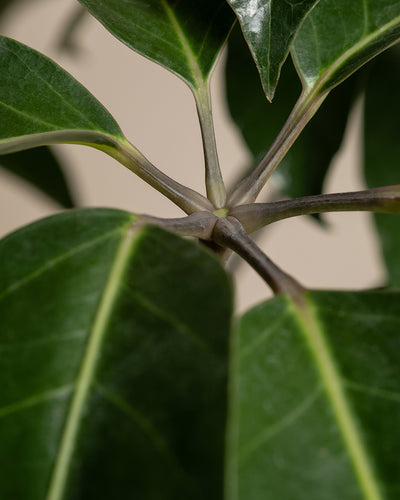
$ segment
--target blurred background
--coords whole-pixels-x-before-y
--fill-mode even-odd
[[[49,56],[68,71],[97,97],[114,117],[133,144],[159,168],[178,181],[204,193],[204,172],[200,133],[194,102],[189,90],[183,82],[163,68],[135,53],[113,37],[94,19],[87,15],[81,20],[73,37],[77,50],[61,50],[60,45],[68,21],[76,15],[77,0],[2,0],[0,23],[1,34],[14,38]],[[385,277],[370,215],[366,213],[327,214],[324,228],[310,217],[293,218],[270,226],[258,236],[258,243],[275,262],[305,285],[312,288],[360,289],[378,286],[384,282]],[[184,214],[169,201],[108,156],[84,146],[67,145],[54,148],[73,191],[77,207],[112,207],[164,217],[178,217]],[[0,237],[38,219],[60,211],[61,207],[30,185],[6,170],[0,167]],[[234,180],[242,168],[250,163],[250,154],[238,130],[231,120],[225,98],[224,69],[226,58],[225,52],[217,65],[212,82],[213,108],[220,161],[227,184]],[[361,106],[356,106],[351,115],[342,150],[334,157],[334,164],[324,184],[324,193],[364,189],[360,168],[360,130]],[[240,312],[272,295],[266,285],[245,263],[235,269],[237,307]],[[274,187],[266,186],[264,196]]]

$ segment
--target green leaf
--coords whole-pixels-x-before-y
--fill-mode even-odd
[[[367,61],[396,42],[400,37],[400,0],[357,0],[350,2],[346,0],[322,0],[306,19],[292,47],[296,65],[306,91],[321,94],[337,85],[355,71]]]
[[[232,498],[251,500],[278,499],[359,500],[394,500],[400,497],[400,482],[398,472],[398,459],[400,452],[400,435],[398,429],[400,418],[400,290],[395,291],[347,292],[314,292],[307,295],[307,304],[300,307],[285,297],[276,298],[257,307],[244,316],[236,343],[236,377],[232,399],[234,413],[230,431],[231,459],[227,481],[231,486]]]
[[[173,72],[183,79],[194,91],[202,86],[204,81],[207,81],[222,47],[234,21],[234,17],[229,7],[224,0],[187,0],[183,1],[171,0],[127,0],[123,2],[116,0],[80,0],[99,21],[103,23],[109,31],[129,47]]]
[[[25,151],[21,151],[7,155],[0,156],[0,166],[11,172],[15,175],[25,180],[66,208],[71,208],[74,204],[71,193],[61,166],[58,159],[52,150],[46,147],[40,147]]]
[[[269,100],[272,100],[282,66],[289,52],[290,47],[299,28],[307,15],[319,0],[286,1],[262,0],[250,1],[246,0],[227,0],[234,10],[240,22],[245,37],[253,56],[260,74],[264,90]]]
[[[64,142],[73,143],[84,143],[100,148],[112,144],[117,140],[124,140],[122,133],[114,120],[99,102],[81,85],[66,72],[45,56],[16,41],[0,36],[0,155],[41,145]]]
[[[226,73],[227,98],[231,115],[238,126],[254,158],[253,167],[259,162],[278,134],[301,92],[301,86],[291,60],[287,60],[282,69],[279,90],[271,104],[267,101],[261,87],[256,69],[239,29],[235,28],[230,36]],[[352,77],[328,96],[321,107],[283,159],[279,167],[279,174],[284,182],[279,184],[286,195],[294,197],[317,194],[321,193],[323,184],[333,157],[341,145],[350,109],[355,97],[358,78]]]
[[[397,45],[390,51],[380,56],[373,65],[370,71],[365,94],[365,114],[364,165],[366,182],[369,187],[377,187],[387,185],[400,184],[399,164],[400,160],[400,144],[398,136],[398,127],[400,111],[400,96],[399,92],[400,84],[400,49]],[[393,284],[400,285],[400,217],[395,214],[375,214],[374,217],[381,243],[383,255],[389,275],[389,279]]]
[[[230,281],[217,260],[198,246],[156,228],[135,229],[133,215],[113,210],[81,210],[58,215],[27,227],[9,236],[0,243],[0,301],[1,339],[0,380],[1,387],[0,436],[1,498],[27,500],[139,498],[144,499],[221,499],[226,411],[227,347],[230,327],[231,305]]]

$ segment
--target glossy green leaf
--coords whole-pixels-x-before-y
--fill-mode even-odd
[[[5,37],[0,37],[0,155],[45,144],[65,142],[86,143],[100,148],[123,138],[122,133],[114,120],[99,102],[81,85],[66,72],[45,56],[18,42]]]
[[[275,139],[292,109],[301,92],[301,85],[290,58],[282,69],[279,88],[272,103],[267,101],[261,87],[256,69],[239,29],[235,28],[229,37],[229,47],[226,68],[226,84],[228,103],[231,115],[238,126],[253,156],[253,167],[257,164]],[[332,159],[340,147],[350,109],[355,97],[358,78],[352,77],[328,96],[321,107],[283,159],[277,173],[281,176],[278,184],[286,195],[294,197],[321,193],[323,184]]]
[[[71,208],[74,204],[72,195],[58,158],[50,148],[44,147],[40,147],[25,151],[21,151],[7,155],[0,156],[0,166],[28,182],[57,202],[66,208]]]
[[[292,43],[297,32],[310,10],[317,4],[319,0],[304,0],[300,1],[294,0],[286,1],[276,0],[228,0],[235,12],[240,22],[243,32],[257,65],[265,92],[268,98],[272,100],[282,66],[289,52]]]
[[[346,0],[321,0],[306,19],[292,47],[296,65],[307,92],[313,92],[320,94],[332,88],[350,75],[367,61],[400,39],[400,0],[355,0],[350,2]]]
[[[233,498],[248,500],[290,499],[303,500],[397,500],[400,495],[398,459],[400,452],[400,291],[347,292],[316,292],[307,294],[307,305],[300,309],[285,297],[276,298],[257,307],[244,316],[237,339],[235,365],[237,372],[232,399],[234,411],[230,432],[231,459],[228,480]]]
[[[0,498],[21,500],[92,499],[221,499],[226,409],[227,347],[230,327],[231,305],[230,281],[217,260],[198,246],[156,228],[134,229],[135,217],[128,213],[111,210],[84,210],[58,215],[27,227],[5,238],[0,244],[1,399],[0,416]]]
[[[183,1],[171,0],[127,0],[123,2],[116,0],[80,0],[82,4],[86,6],[92,14],[102,22],[109,31],[131,48],[148,58],[162,65],[182,78],[191,87],[196,90],[207,80],[234,21],[234,16],[225,0],[187,0]]]
[[[371,67],[365,94],[365,115],[364,164],[366,182],[369,187],[375,187],[400,183],[400,145],[398,132],[400,109],[400,50],[397,45],[390,51],[380,56]],[[382,250],[391,283],[400,285],[400,219],[397,215],[385,214],[375,214],[374,217],[382,246]]]

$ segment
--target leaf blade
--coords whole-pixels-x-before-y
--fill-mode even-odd
[[[295,36],[303,21],[319,0],[310,0],[299,2],[276,2],[272,0],[259,0],[255,2],[249,2],[245,0],[228,0],[240,21],[245,37],[252,53],[260,74],[264,90],[269,100],[272,100],[283,63],[286,59]]]
[[[319,3],[304,23],[293,45],[292,50],[297,68],[305,88],[307,92],[316,92],[321,94],[337,85],[370,59],[395,43],[400,37],[400,3],[396,0],[384,0],[378,3],[367,0],[361,0],[357,3],[337,2],[326,0]]]
[[[168,0],[146,2],[142,0],[123,2],[109,1],[79,0],[114,35],[129,47],[155,62],[160,64],[180,77],[194,90],[202,86],[208,79],[221,49],[235,19],[225,1],[217,1],[207,0],[200,3],[192,1],[180,2]]]
[[[79,142],[94,145],[109,144],[116,140],[123,140],[122,132],[115,121],[98,101],[80,84],[61,68],[45,56],[14,40],[0,36],[0,153],[5,154],[41,145],[64,142]]]
[[[236,397],[239,412],[238,457],[237,470],[239,498],[262,499],[266,491],[277,497],[315,498],[334,499],[339,493],[341,498],[386,499],[396,498],[400,487],[393,467],[400,444],[398,436],[394,436],[390,426],[399,418],[398,397],[398,351],[393,351],[400,340],[398,335],[399,291],[385,292],[314,292],[308,294],[309,309],[302,313],[286,298],[277,298],[254,309],[244,317],[240,333],[241,345],[239,349],[240,363],[239,388]],[[396,399],[385,400],[385,407],[370,398],[380,392],[397,393]],[[372,390],[370,396],[364,397],[353,388],[358,385]]]
[[[1,428],[3,450],[8,449],[19,465],[19,473],[8,473],[0,488],[5,497],[15,491],[19,498],[42,499],[47,489],[50,471],[58,450],[81,367],[94,362],[93,381],[86,399],[78,428],[73,429],[75,445],[60,463],[65,475],[65,498],[127,496],[139,494],[141,498],[152,498],[161,492],[167,499],[181,493],[194,494],[193,498],[220,498],[222,493],[223,437],[226,375],[224,366],[230,314],[230,285],[222,269],[212,257],[191,244],[153,227],[131,233],[132,214],[111,210],[89,210],[60,215],[31,226],[3,240],[0,249],[3,258],[14,254],[13,265],[2,266],[0,303],[2,323],[2,350],[7,349],[8,356],[2,358],[3,375],[8,381],[14,372],[14,384],[6,384],[2,394],[3,420]],[[131,253],[125,248],[126,273],[117,290],[110,280],[117,272],[115,257],[123,239],[130,245],[133,241]],[[99,357],[94,361],[95,350],[88,342],[97,318],[98,327],[106,328]],[[35,293],[38,299],[26,307],[22,319],[17,303]],[[40,451],[42,459],[37,467],[32,467],[32,458]],[[11,443],[24,438],[25,446],[17,450]],[[207,312],[197,307],[200,296],[208,307]],[[6,453],[2,453],[2,468],[7,471]],[[62,489],[62,480],[54,491],[54,499]],[[195,302],[184,300],[188,289]],[[18,479],[20,472],[26,477],[22,485]],[[175,287],[177,273],[182,286]],[[108,285],[108,300],[102,292]],[[44,237],[45,232],[52,235],[51,241]],[[43,260],[43,251],[52,258]],[[103,308],[106,300],[109,313]],[[32,321],[40,314],[41,321]],[[198,432],[204,423],[204,433]],[[116,300],[110,311],[113,296]]]

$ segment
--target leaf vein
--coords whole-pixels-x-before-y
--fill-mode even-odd
[[[98,128],[97,124],[88,119],[85,113],[71,103],[50,84],[48,80],[44,79],[35,69],[28,65],[24,58],[23,58],[16,52],[15,52],[9,48],[7,50],[12,54],[18,59],[19,59],[24,66],[43,83],[58,97],[71,109],[79,116],[83,119],[84,122],[92,126],[96,131]],[[78,83],[72,76],[67,74],[74,82],[74,83]],[[64,72],[64,70],[60,68],[60,70]]]
[[[33,395],[16,402],[14,402],[1,408],[0,409],[0,418],[3,418],[15,413],[19,412],[49,400],[63,397],[72,391],[73,385],[69,384],[60,387],[56,389],[49,390],[42,393]]]
[[[192,74],[195,83],[198,88],[202,88],[204,84],[205,79],[203,74],[194,54],[190,44],[184,32],[181,27],[175,14],[171,8],[165,0],[161,0],[162,5],[175,30],[187,60],[188,66]]]
[[[76,441],[82,419],[82,414],[90,391],[93,385],[95,374],[100,352],[110,317],[113,311],[115,302],[120,290],[121,280],[129,258],[134,241],[135,232],[131,228],[131,221],[125,226],[125,230],[121,235],[120,244],[116,251],[114,261],[109,273],[108,279],[106,284],[93,321],[86,348],[83,354],[64,428],[60,442],[49,484],[46,500],[61,500],[64,496],[64,491]]]
[[[124,290],[129,294],[132,299],[152,314],[153,317],[156,317],[176,328],[176,331],[192,341],[200,349],[213,357],[217,356],[213,351],[195,331],[176,317],[157,306],[151,301],[146,298],[142,293],[138,293],[133,289],[127,285],[125,285]]]
[[[119,227],[118,230],[111,231],[99,237],[84,243],[48,261],[43,265],[26,276],[8,286],[0,295],[0,302],[9,295],[19,290],[34,280],[38,278],[48,270],[60,264],[66,260],[113,236],[117,235],[121,230]]]
[[[309,411],[319,396],[322,392],[322,387],[319,383],[310,394],[286,415],[281,418],[280,421],[264,429],[260,433],[249,440],[246,443],[239,451],[239,463],[241,465],[249,459],[251,455],[255,453],[260,447],[292,425],[305,414]]]
[[[110,404],[119,410],[122,414],[128,418],[137,426],[138,426],[149,439],[158,453],[167,457],[175,466],[179,466],[177,459],[169,447],[167,442],[163,436],[149,419],[149,418],[135,408],[120,395],[96,381],[95,387],[102,397]]]

